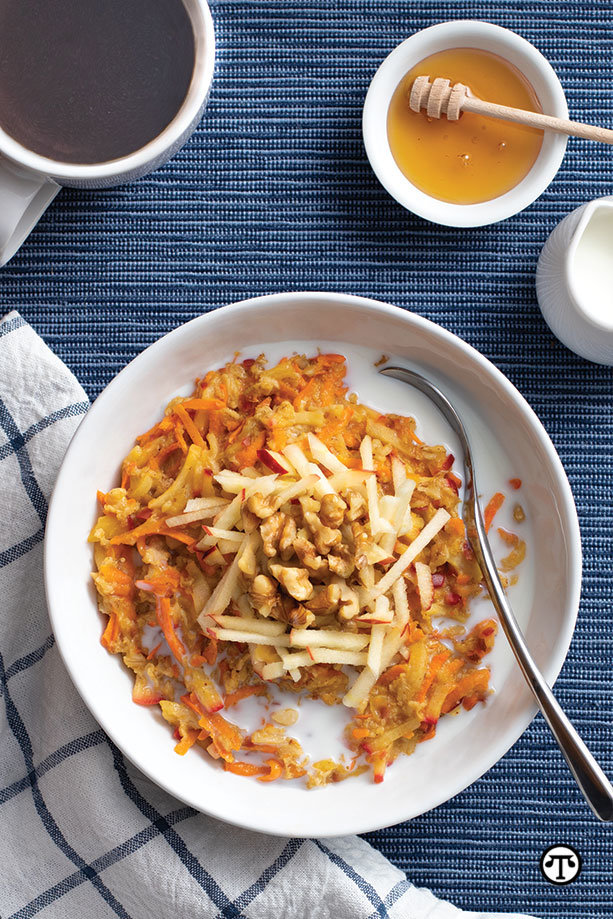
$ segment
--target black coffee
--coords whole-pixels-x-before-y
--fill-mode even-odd
[[[113,160],[139,149],[159,134],[175,116],[185,98],[191,80],[195,59],[194,36],[189,16],[181,0],[0,0],[0,126],[17,141],[34,152],[63,162],[89,164]]]

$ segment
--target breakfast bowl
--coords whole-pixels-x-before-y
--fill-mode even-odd
[[[581,575],[581,549],[577,517],[568,481],[550,440],[527,403],[499,371],[467,344],[429,321],[390,305],[347,295],[309,292],[273,295],[237,303],[196,318],[157,341],[127,366],[101,394],[78,429],[64,460],[50,505],[45,544],[45,580],[50,614],[57,643],[72,680],[95,718],[120,750],[156,784],[198,810],[241,827],[282,836],[322,837],[369,831],[410,819],[452,798],[494,765],[525,730],[536,712],[532,700],[503,636],[499,636],[489,659],[494,692],[484,704],[442,719],[434,739],[419,745],[413,755],[397,759],[378,785],[366,773],[321,788],[307,789],[301,780],[263,783],[227,772],[195,748],[183,757],[175,754],[169,728],[155,710],[131,704],[132,676],[117,657],[109,655],[99,642],[104,628],[92,583],[93,551],[87,537],[97,517],[96,491],[118,485],[121,460],[132,447],[136,436],[159,421],[169,400],[191,393],[194,379],[240,355],[251,359],[263,352],[271,363],[285,355],[333,351],[347,358],[349,388],[375,410],[415,416],[421,437],[458,454],[451,432],[426,398],[377,372],[381,355],[419,371],[452,396],[475,447],[477,472],[485,500],[498,490],[509,494],[509,481],[522,485],[498,512],[501,526],[512,526],[513,502],[521,499],[526,556],[509,596],[537,663],[551,684],[558,675],[570,642],[578,609]],[[335,755],[342,746],[342,706],[326,706],[305,699],[299,704],[300,720],[291,730],[311,758]],[[488,599],[477,599],[481,617],[493,615]],[[242,712],[238,707],[233,721],[241,725]],[[500,558],[505,546],[493,545]]]
[[[394,49],[379,67],[369,86],[363,109],[363,138],[368,159],[381,184],[403,207],[434,223],[457,227],[477,227],[503,220],[523,210],[542,194],[556,175],[565,153],[567,137],[546,131],[538,155],[526,175],[513,187],[496,197],[476,203],[458,204],[435,197],[418,188],[400,169],[390,147],[387,120],[391,101],[397,87],[405,75],[421,61],[439,52],[454,49],[475,49],[497,55],[518,70],[532,87],[543,112],[562,118],[568,118],[568,109],[563,89],[551,65],[535,47],[514,32],[490,23],[474,20],[460,20],[441,23],[415,33]],[[500,101],[492,97],[486,101]]]

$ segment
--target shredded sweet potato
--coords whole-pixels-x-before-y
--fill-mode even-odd
[[[505,496],[500,492],[496,492],[488,503],[485,509],[484,516],[484,520],[486,533],[489,531],[495,516],[504,502]]]

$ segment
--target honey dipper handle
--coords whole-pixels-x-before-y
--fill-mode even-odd
[[[549,131],[598,141],[613,145],[613,130],[603,128],[543,114],[528,111],[485,101],[472,96],[466,96],[460,108],[465,111],[514,122]]]

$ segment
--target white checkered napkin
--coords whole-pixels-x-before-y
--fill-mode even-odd
[[[41,914],[47,919],[99,919],[116,916],[125,919],[327,919],[385,918],[428,919],[480,918],[474,913],[464,913],[409,884],[403,874],[357,836],[323,841],[277,839],[225,826],[177,802],[128,765],[94,721],[69,681],[50,632],[42,585],[42,538],[49,494],[67,444],[89,403],[77,381],[16,312],[0,323],[0,597],[0,692],[4,704],[0,703],[0,918],[25,919]]]

